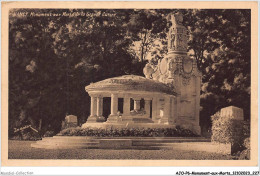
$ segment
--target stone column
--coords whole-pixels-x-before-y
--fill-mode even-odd
[[[177,108],[177,97],[173,97],[172,100],[173,98],[172,103],[172,109],[173,113],[172,111],[173,119],[173,123],[176,124],[176,121],[178,117]]]
[[[116,94],[112,94],[111,97],[111,112],[110,116],[114,116],[117,115],[118,107],[118,96]]]
[[[135,111],[139,111],[140,109],[140,99],[134,99],[134,109]]]
[[[171,98],[172,97],[168,96],[163,99],[165,99],[165,103],[163,109],[163,116],[161,120],[161,124],[162,123],[168,124],[171,123],[171,106],[172,108],[171,103],[172,103]]]
[[[198,76],[196,78],[196,89],[195,104],[195,125],[193,127],[193,132],[197,133],[199,136],[201,133],[201,129],[199,123],[199,118],[200,102],[200,96],[201,82],[201,78],[202,77]]]
[[[103,98],[104,97],[100,96],[98,97],[97,98],[97,122],[104,122],[105,120],[105,118],[103,116]]]
[[[108,118],[107,120],[108,124],[110,121],[110,123],[117,122],[118,120],[118,114],[117,116],[118,108],[118,95],[113,93],[112,95],[111,93],[111,113]]]
[[[90,97],[91,95],[91,102],[90,115],[87,120],[87,123],[95,123],[97,120],[97,99],[96,95],[92,95],[91,93]]]
[[[97,105],[96,101],[97,103],[97,97],[91,96],[91,108],[90,117],[96,116],[98,114],[96,112],[98,111],[96,110],[97,108],[96,104]]]
[[[158,121],[157,112],[158,98],[156,97],[155,96],[152,100],[152,119],[155,123],[156,122]]]
[[[197,125],[199,125],[199,118],[200,102],[200,96],[201,82],[201,78],[199,75],[196,79],[196,94],[195,98],[196,96],[195,101],[195,120]]]
[[[127,116],[130,115],[130,97],[124,97],[123,108],[123,116]]]
[[[97,97],[97,116],[99,117],[103,115],[103,97]]]
[[[148,99],[145,99],[145,103],[144,107],[146,112],[146,117],[149,118],[150,118],[150,101],[152,100]]]

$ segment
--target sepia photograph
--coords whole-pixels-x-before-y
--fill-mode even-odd
[[[84,7],[50,8],[43,7],[31,8],[22,6],[8,9],[6,34],[9,38],[6,42],[8,51],[5,59],[7,64],[2,64],[2,83],[2,93],[7,97],[6,110],[2,117],[2,124],[7,129],[1,134],[6,136],[6,161],[32,161],[51,160],[68,162],[90,160],[107,162],[112,161],[166,161],[170,163],[183,160],[202,161],[229,161],[249,163],[253,158],[258,160],[258,151],[252,152],[252,139],[257,150],[258,137],[257,131],[258,127],[257,92],[258,80],[252,85],[252,64],[257,65],[257,57],[252,55],[252,40],[258,40],[252,37],[252,8],[235,8],[178,8],[171,6],[162,8],[137,6],[124,8],[101,6]]]

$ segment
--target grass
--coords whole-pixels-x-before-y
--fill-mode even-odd
[[[30,145],[36,141],[25,141],[9,140],[8,145],[8,158],[11,159],[96,159],[94,160],[102,159],[106,159],[111,160],[116,159],[131,160],[135,159],[136,160],[140,159],[141,160],[201,160],[229,160],[233,158],[232,156],[228,155],[224,155],[212,153],[202,152],[189,151],[159,150],[115,150],[91,149],[57,149],[53,150],[47,149],[42,149],[32,148]]]

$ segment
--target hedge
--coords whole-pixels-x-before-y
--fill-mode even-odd
[[[244,141],[243,146],[245,147],[245,151],[244,149],[240,154],[239,152],[239,158],[237,159],[243,160],[241,159],[245,159],[249,160],[250,158],[250,138],[246,138]]]
[[[232,145],[232,153],[235,152],[240,151],[246,148],[243,144],[245,139],[249,137],[250,137],[250,132],[249,123],[245,121],[237,120],[231,117],[221,116],[220,113],[217,113],[211,117],[212,121],[212,134],[211,139],[213,142],[226,143],[231,143]]]
[[[187,129],[183,129],[183,128],[177,126],[176,128],[120,128],[122,129],[116,128],[109,128],[105,129],[99,128],[79,128],[81,127],[75,128],[70,128],[62,130],[58,135],[61,136],[84,136],[105,137],[196,137],[198,136],[191,131]]]

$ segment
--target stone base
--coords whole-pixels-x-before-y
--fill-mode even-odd
[[[91,123],[100,122],[104,122],[107,120],[102,116],[98,116],[100,117],[96,116],[89,116],[86,123]]]
[[[196,134],[199,135],[201,135],[201,127],[199,126],[193,126],[191,130]]]
[[[199,123],[194,120],[195,119],[180,118],[176,120],[176,126],[179,126],[183,128],[191,130],[193,132],[198,135],[201,135],[201,127],[197,124]]]
[[[133,116],[129,115],[130,116],[109,116],[108,120],[107,118],[107,123],[154,123],[152,119],[147,117],[139,116],[141,117],[137,116]]]
[[[157,122],[160,124],[174,124],[172,121],[167,118],[161,118],[163,119],[159,119]]]
[[[109,115],[109,116],[106,122],[113,123],[118,122],[122,119],[116,115]]]
[[[189,129],[190,130],[194,133],[198,135],[201,135],[201,127],[197,125],[187,124],[178,124],[175,126],[179,126],[185,129]]]
[[[146,128],[144,129],[151,128],[175,128],[175,125],[166,124],[148,123],[137,123],[131,122],[123,123],[113,122],[115,123],[110,122],[98,123],[97,122],[91,123],[87,122],[80,127],[85,128],[101,128],[105,129],[108,128],[119,128],[117,129],[126,128]]]

